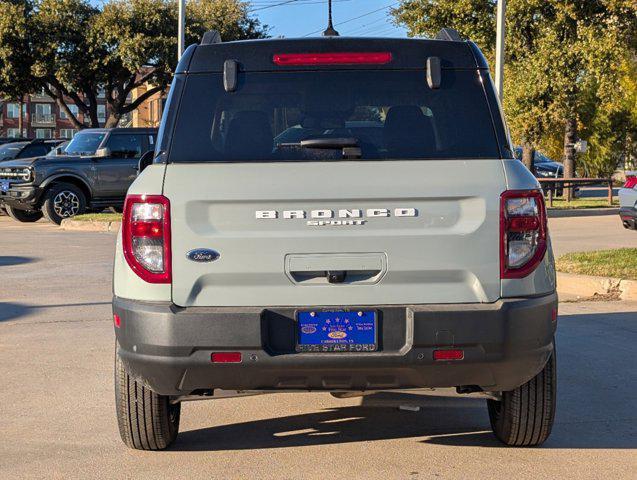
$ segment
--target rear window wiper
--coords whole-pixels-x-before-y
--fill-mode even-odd
[[[361,158],[362,154],[359,141],[357,138],[349,137],[336,138],[328,137],[326,138],[313,138],[307,139],[294,143],[283,143],[277,144],[277,148],[295,148],[320,149],[342,149],[343,154],[343,158]]]

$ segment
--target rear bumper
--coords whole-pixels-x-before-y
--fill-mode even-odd
[[[113,310],[121,319],[121,326],[115,329],[121,357],[131,375],[147,384],[152,390],[165,395],[184,395],[200,389],[255,390],[379,390],[399,388],[448,387],[476,385],[487,391],[511,390],[526,382],[541,370],[552,353],[555,328],[553,313],[557,307],[557,295],[526,299],[508,299],[489,304],[379,306],[379,351],[372,353],[295,353],[295,308],[181,308],[169,303],[138,302],[114,297]],[[463,361],[433,361],[433,350],[452,346],[464,350]],[[211,352],[241,351],[243,362],[234,364],[211,364]]]
[[[621,207],[619,214],[623,224],[625,228],[630,229],[637,230],[637,209],[630,207]]]

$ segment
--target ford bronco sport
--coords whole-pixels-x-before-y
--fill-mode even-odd
[[[113,310],[116,338],[115,383],[117,415],[122,440],[130,447],[148,450],[164,449],[177,438],[181,401],[254,393],[292,391],[327,391],[342,397],[395,389],[450,388],[457,394],[485,396],[494,433],[505,444],[517,446],[541,445],[550,434],[555,409],[556,373],[554,336],[557,316],[556,281],[543,195],[535,177],[516,160],[485,59],[474,43],[456,40],[328,38],[214,42],[206,35],[202,44],[189,47],[179,62],[162,120],[154,158],[129,189],[115,257]]]

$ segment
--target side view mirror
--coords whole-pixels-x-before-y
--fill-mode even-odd
[[[154,152],[153,150],[149,150],[144,153],[141,157],[138,163],[138,174],[142,172],[144,169],[152,164],[154,159]]]
[[[94,156],[97,158],[103,158],[110,157],[111,155],[111,151],[108,147],[105,147],[97,149]]]

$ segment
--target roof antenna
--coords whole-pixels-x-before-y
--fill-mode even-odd
[[[328,0],[328,25],[327,29],[323,32],[323,36],[328,37],[339,36],[339,32],[334,29],[332,21],[332,0]]]

